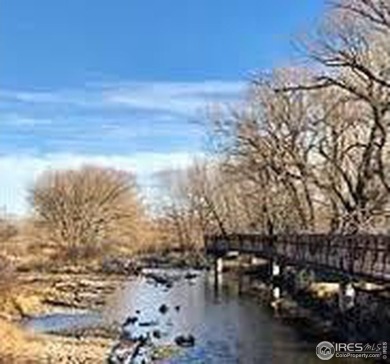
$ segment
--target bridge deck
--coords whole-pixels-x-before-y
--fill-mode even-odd
[[[245,254],[250,254],[269,259],[276,259],[285,264],[300,265],[325,270],[329,270],[350,276],[358,277],[380,283],[390,283],[390,236],[384,235],[332,235],[322,234],[278,235],[274,236],[255,234],[239,234],[226,236],[206,236],[206,253],[222,257],[232,250]]]

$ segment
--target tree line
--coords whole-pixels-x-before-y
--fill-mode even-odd
[[[252,231],[269,233],[288,232],[326,232],[330,233],[389,232],[390,165],[388,133],[390,122],[390,0],[339,0],[334,2],[316,29],[299,41],[299,46],[304,53],[307,66],[278,69],[254,78],[249,86],[243,105],[216,113],[211,117],[212,129],[212,160],[194,163],[186,172],[171,172],[170,192],[172,197],[165,207],[168,212],[166,216],[177,231],[177,240],[183,243],[195,235],[193,242],[201,241],[204,233],[226,234],[231,232]]]

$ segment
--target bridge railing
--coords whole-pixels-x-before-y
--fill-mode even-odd
[[[292,264],[310,265],[320,267],[328,268],[353,275],[358,275],[383,280],[390,281],[390,235],[371,235],[367,234],[351,235],[305,234],[274,235],[274,236],[258,234],[234,234],[226,236],[205,236],[207,253],[222,256],[231,250],[246,254],[252,254],[266,258],[274,258]]]

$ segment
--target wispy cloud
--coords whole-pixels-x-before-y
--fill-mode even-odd
[[[0,90],[0,206],[5,205],[9,211],[18,212],[26,210],[26,189],[38,173],[48,168],[76,167],[85,163],[89,163],[129,170],[133,170],[139,174],[144,189],[152,174],[166,168],[174,168],[187,165],[192,155],[199,154],[202,146],[203,130],[200,123],[193,122],[203,118],[207,107],[211,105],[235,102],[239,99],[244,85],[239,82],[204,81],[200,82],[128,82],[97,84],[89,84],[75,89],[43,90]]]
[[[102,109],[122,108],[149,111],[164,111],[170,113],[191,114],[198,109],[203,108],[209,103],[232,101],[238,97],[244,87],[242,82],[206,81],[202,82],[135,82],[104,84],[91,84],[79,89],[56,90],[44,91],[10,90],[0,92],[0,100],[7,103],[22,103],[46,106],[53,105],[79,108]]]
[[[233,101],[239,94],[243,87],[242,83],[209,81],[201,83],[169,83],[131,84],[118,87],[109,87],[104,90],[103,96],[103,100],[104,105],[119,106],[133,108],[144,110],[162,111],[170,113],[174,113],[191,116],[200,111],[212,103]]]
[[[238,82],[204,81],[206,82],[125,82],[109,84],[90,84],[80,88],[61,90],[9,90],[0,92],[0,152],[7,148],[11,134],[19,133],[13,137],[20,139],[23,132],[30,134],[20,146],[24,149],[29,148],[28,141],[36,148],[41,148],[46,153],[55,151],[45,147],[49,145],[57,151],[77,146],[77,150],[87,153],[96,153],[96,150],[88,149],[91,145],[107,148],[111,144],[115,148],[119,148],[126,137],[130,143],[149,143],[157,147],[164,144],[178,145],[181,139],[182,143],[192,147],[200,137],[199,126],[195,126],[193,122],[203,120],[210,105],[230,103],[239,99],[244,84]]]
[[[9,127],[27,127],[47,125],[51,125],[53,121],[53,120],[49,119],[29,116],[26,116],[22,114],[12,113],[6,114],[8,113],[3,113],[5,114],[0,114],[1,119],[0,124],[4,126],[5,124]]]

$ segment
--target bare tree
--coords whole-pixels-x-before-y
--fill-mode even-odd
[[[390,51],[389,2],[378,0],[341,0],[336,2],[332,13],[317,34],[309,50],[310,56],[323,67],[322,73],[315,76],[310,85],[298,85],[301,90],[312,91],[316,89],[333,89],[326,94],[333,95],[331,103],[334,110],[330,110],[328,117],[322,120],[323,130],[327,130],[328,136],[324,135],[319,146],[320,155],[332,165],[340,183],[337,189],[333,183],[333,189],[340,203],[344,208],[350,231],[357,231],[387,204],[387,197],[390,191],[388,159],[389,147],[388,134],[390,103]]]
[[[305,91],[297,90],[286,92],[278,92],[279,88],[291,79],[297,76],[289,72],[278,72],[273,76],[256,80],[248,96],[246,105],[240,111],[234,111],[227,121],[217,123],[216,133],[222,135],[226,142],[220,152],[226,156],[224,163],[228,172],[236,181],[240,185],[246,188],[239,188],[247,193],[246,202],[255,201],[252,220],[262,221],[257,226],[266,231],[291,229],[300,230],[315,230],[316,226],[313,185],[311,175],[312,157],[317,134],[313,124],[313,111],[315,107],[313,98],[307,97]]]
[[[111,169],[89,166],[85,166],[77,170],[51,171],[44,173],[37,181],[31,192],[31,200],[39,225],[45,229],[53,240],[65,247],[72,257],[77,258],[86,254],[100,246],[109,236],[110,231],[119,223],[133,219],[136,215],[138,201],[136,195],[134,176],[126,172]]]
[[[337,84],[361,87],[355,75],[346,71],[339,75],[332,75],[334,82],[323,85],[317,83],[317,76],[307,78],[305,73],[299,78],[294,71],[294,78],[285,73],[277,73],[270,79],[256,81],[246,107],[240,112],[234,112],[234,117],[227,118],[229,122],[219,123],[225,127],[223,134],[227,141],[222,153],[229,156],[226,163],[235,179],[237,175],[258,186],[251,198],[263,196],[261,204],[268,224],[279,229],[310,230],[315,231],[322,227],[324,220],[329,221],[330,229],[351,232],[367,228],[377,214],[382,212],[388,203],[388,167],[385,161],[388,157],[389,143],[387,135],[388,112],[379,105],[386,105],[390,92],[379,83],[369,98],[370,89],[362,89],[363,97]],[[286,209],[290,212],[288,218],[282,214]],[[257,215],[263,213],[258,210]]]
[[[372,25],[377,30],[382,32],[387,31],[390,27],[390,3],[386,0],[343,0],[341,1],[336,1],[333,3],[336,9],[339,9],[356,17],[363,20],[368,23]]]

